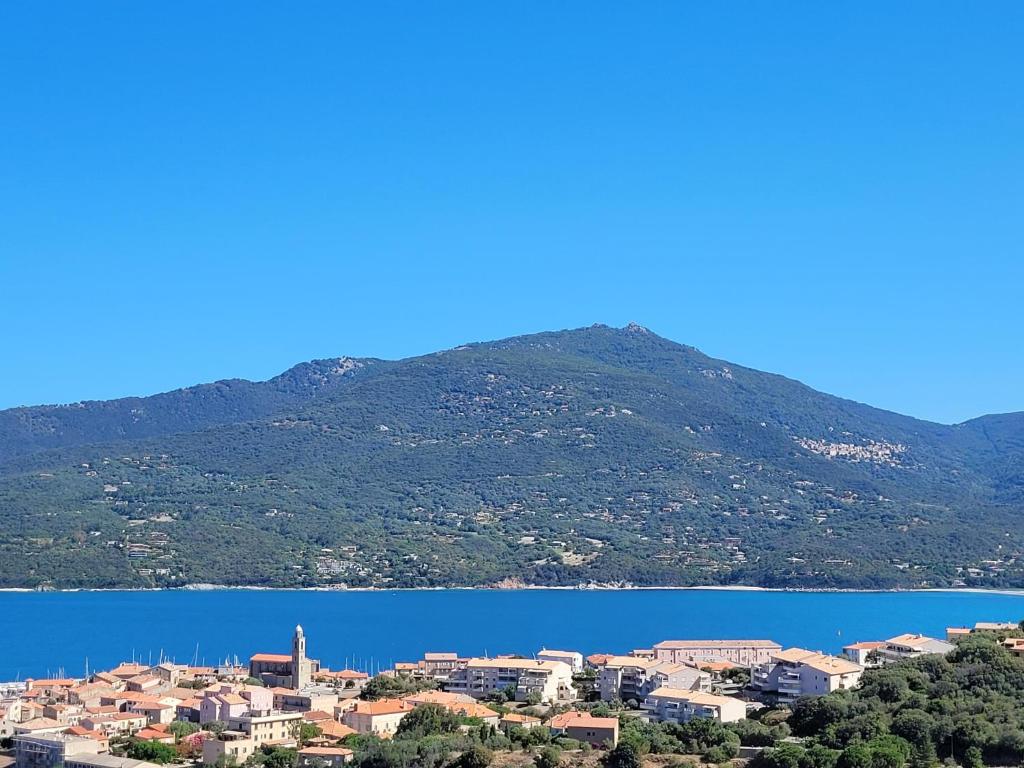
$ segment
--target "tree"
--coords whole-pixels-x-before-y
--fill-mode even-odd
[[[322,729],[313,724],[300,721],[295,731],[295,736],[300,745],[304,745],[309,741],[318,737],[322,734]]]
[[[177,720],[172,722],[168,725],[168,731],[175,736],[176,741],[180,742],[183,738],[200,730],[198,725],[188,721]]]
[[[846,748],[839,756],[837,761],[836,768],[872,768],[872,752],[870,748],[863,744],[856,744]]]
[[[557,747],[549,746],[542,749],[536,757],[534,762],[535,768],[559,768],[561,761],[561,751]]]
[[[642,768],[640,756],[634,746],[627,742],[621,742],[601,758],[601,765],[605,768]]]
[[[399,723],[396,733],[396,737],[422,739],[428,735],[458,733],[461,723],[459,717],[446,708],[436,704],[425,704],[417,707],[411,712],[405,715]]]
[[[805,757],[805,751],[800,747],[794,744],[784,744],[776,748],[763,750],[748,762],[748,768],[801,768],[802,761]]]
[[[127,756],[133,759],[162,764],[176,761],[178,755],[177,751],[172,745],[164,744],[159,742],[134,740],[128,747]]]
[[[488,768],[493,759],[493,753],[488,749],[480,745],[475,745],[468,750],[462,753],[452,764],[453,768]]]

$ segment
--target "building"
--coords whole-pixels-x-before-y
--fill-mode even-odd
[[[393,735],[397,730],[399,724],[406,715],[415,708],[413,704],[404,700],[392,699],[384,699],[377,701],[360,701],[353,707],[344,713],[342,717],[342,722],[359,733],[368,734],[373,734],[384,737]]]
[[[867,641],[854,643],[844,646],[842,652],[844,657],[856,664],[864,667],[870,665],[880,649],[884,647],[885,643],[881,641]]]
[[[1020,624],[1017,622],[977,622],[973,628],[963,627],[946,627],[946,640],[952,642],[966,635],[984,632],[999,633],[1012,632],[1020,629]]]
[[[545,703],[575,700],[576,692],[572,684],[572,669],[565,662],[507,658],[493,659],[474,658],[467,661],[465,666],[455,671],[448,681],[448,690],[455,693],[463,693],[476,698],[482,698],[503,691],[512,689],[514,699],[518,701],[538,700]]]
[[[1024,659],[1024,638],[1008,638],[1003,641],[1003,645],[1011,654]]]
[[[161,768],[157,764],[124,757],[117,757],[109,754],[87,755],[83,754],[75,756],[65,761],[64,768]]]
[[[888,663],[906,658],[914,658],[918,656],[929,654],[939,654],[944,655],[952,651],[955,647],[952,643],[918,634],[903,634],[885,641],[885,645],[878,649],[877,653],[880,663]]]
[[[507,733],[513,728],[521,728],[527,730],[540,726],[542,722],[540,718],[513,712],[508,712],[500,718],[499,725],[502,730]]]
[[[669,687],[692,690],[710,690],[711,675],[689,664],[630,656],[610,656],[598,670],[596,687],[603,701],[641,702],[653,690],[660,687]]]
[[[560,661],[569,665],[574,675],[583,673],[584,660],[581,653],[573,651],[567,651],[542,649],[537,655],[537,659],[548,661]]]
[[[755,639],[753,640],[669,640],[658,643],[654,646],[655,657],[661,661],[670,661],[678,663],[690,663],[704,661],[727,661],[744,666],[767,663],[772,654],[782,650],[781,645],[771,640]]]
[[[654,720],[684,723],[697,718],[713,719],[721,723],[734,722],[746,718],[746,704],[739,699],[701,692],[674,689],[665,687],[657,689],[647,696],[642,706]]]
[[[79,755],[97,755],[100,750],[99,742],[93,739],[61,733],[51,733],[32,735],[19,735],[14,737],[15,762],[16,768],[58,768]]]
[[[440,680],[445,680],[459,667],[459,658],[457,654],[453,652],[430,652],[424,654],[422,665],[422,672],[425,676]]]
[[[863,667],[848,660],[798,648],[792,648],[774,654],[769,662],[751,667],[751,687],[773,702],[792,703],[799,698],[807,696],[820,696],[834,691],[851,689],[858,683],[863,672]]]
[[[309,685],[300,690],[279,687],[272,690],[273,698],[273,708],[284,711],[307,712],[317,710],[330,712],[338,703],[339,698],[335,688],[328,686]]]
[[[292,640],[292,651],[290,655],[261,653],[255,654],[250,658],[249,675],[262,681],[270,687],[286,687],[294,689],[302,689],[309,685],[320,669],[320,661],[309,659],[306,654],[306,639],[301,625],[297,625]]]
[[[228,729],[240,732],[253,741],[257,747],[265,742],[279,742],[283,743],[294,742],[295,733],[303,718],[301,713],[295,712],[260,711],[250,711],[240,716],[231,718],[227,722]]]
[[[599,747],[605,745],[614,747],[618,741],[619,719],[612,717],[595,717],[586,712],[570,711],[555,716],[549,720],[548,726],[553,735],[562,736]]]
[[[311,768],[320,768],[325,765],[329,768],[338,768],[345,763],[350,762],[354,759],[354,752],[350,749],[339,747],[307,747],[299,750],[298,754],[299,766],[307,766]]]

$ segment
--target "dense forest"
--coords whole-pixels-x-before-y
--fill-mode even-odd
[[[744,584],[774,587],[861,588],[1024,586],[1024,415],[991,416],[951,427],[920,421],[814,391],[798,382],[717,360],[640,328],[593,327],[472,345],[401,361],[340,358],[303,364],[267,382],[226,381],[150,397],[0,411],[0,587],[178,587],[194,583],[317,587]]]

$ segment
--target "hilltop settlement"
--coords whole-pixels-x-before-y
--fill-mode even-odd
[[[970,628],[949,628],[944,639],[909,633],[887,639],[846,645],[839,657],[804,648],[786,648],[768,639],[666,640],[648,648],[585,656],[578,651],[541,649],[528,655],[469,659],[453,652],[430,652],[375,675],[354,669],[329,670],[308,655],[303,627],[296,627],[289,653],[256,653],[247,665],[193,666],[162,660],[154,666],[131,661],[81,678],[36,679],[0,684],[0,766],[23,768],[149,768],[159,765],[336,768],[352,762],[354,768],[482,768],[504,766],[636,768],[698,763],[750,765],[754,768],[897,768],[945,763],[969,766],[1023,764],[1024,748],[1024,623],[980,623]]]

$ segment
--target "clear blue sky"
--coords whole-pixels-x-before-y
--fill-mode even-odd
[[[266,378],[300,360],[346,354],[400,357],[485,339],[556,328],[634,322],[732,361],[793,376],[823,390],[936,421],[1024,408],[1024,4],[1017,2],[663,2],[145,3],[131,2],[3,2],[0,17],[0,407],[150,393],[223,377]]]

